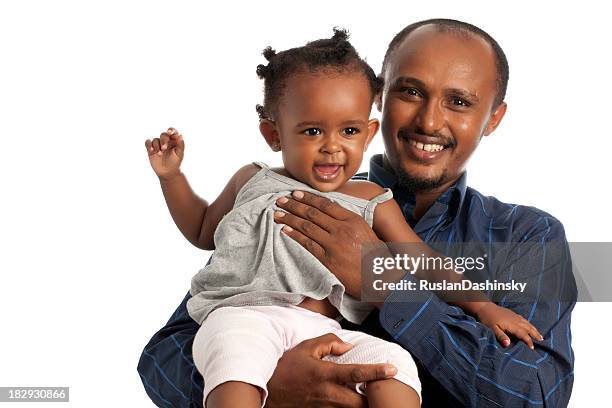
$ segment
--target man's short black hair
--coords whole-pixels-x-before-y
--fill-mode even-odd
[[[260,119],[271,119],[276,113],[278,102],[289,77],[297,73],[324,71],[329,70],[337,72],[361,72],[369,83],[371,94],[371,101],[382,90],[383,80],[376,76],[375,72],[365,60],[361,58],[355,49],[348,40],[349,36],[348,32],[343,29],[334,28],[334,37],[309,42],[305,46],[289,49],[278,53],[269,46],[263,52],[264,57],[268,60],[268,65],[258,64],[256,72],[260,79],[264,79],[264,100],[263,105],[257,105],[256,109]]]
[[[509,68],[507,59],[505,54],[495,39],[483,30],[471,24],[457,20],[447,19],[430,19],[411,24],[407,26],[396,35],[389,44],[383,61],[382,70],[380,75],[383,79],[390,59],[393,52],[408,35],[415,30],[423,26],[432,25],[437,28],[439,32],[446,32],[467,35],[475,35],[485,40],[492,48],[494,52],[497,71],[497,76],[496,80],[497,86],[497,94],[494,103],[494,108],[504,101],[509,77]]]

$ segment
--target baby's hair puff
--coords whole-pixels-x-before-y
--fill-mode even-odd
[[[256,72],[259,78],[264,80],[264,103],[255,107],[260,119],[272,119],[275,115],[278,101],[289,77],[297,73],[309,72],[313,73],[321,71],[330,70],[337,72],[361,72],[370,84],[372,102],[382,88],[382,79],[378,78],[366,61],[362,59],[349,41],[349,34],[345,29],[334,28],[334,33],[331,38],[321,39],[310,42],[304,46],[289,49],[278,53],[271,47],[265,48],[262,53],[268,62],[267,66],[262,64],[257,66]]]

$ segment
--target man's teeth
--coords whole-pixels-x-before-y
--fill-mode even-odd
[[[409,143],[414,146],[421,150],[422,150],[430,152],[435,152],[443,150],[445,146],[444,145],[434,144],[424,144],[413,140],[409,140]]]

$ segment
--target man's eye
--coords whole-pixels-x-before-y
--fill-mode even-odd
[[[402,87],[398,90],[402,93],[412,96],[420,96],[420,92],[415,88],[411,87]]]
[[[308,128],[301,133],[305,133],[303,134],[310,136],[317,136],[321,134],[321,130],[318,128]]]
[[[455,106],[467,107],[471,106],[471,104],[465,100],[461,98],[456,98],[456,97],[451,99],[451,103]]]
[[[350,127],[343,129],[342,133],[347,136],[352,136],[357,134],[361,131],[358,128]]]

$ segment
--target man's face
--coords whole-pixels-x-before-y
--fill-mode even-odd
[[[497,91],[496,80],[497,74],[493,49],[480,37],[438,32],[434,26],[422,26],[408,35],[391,56],[384,74],[385,84],[382,101],[382,130],[385,146],[385,162],[412,191],[428,191],[447,187],[455,181],[464,170],[468,160],[476,148],[482,136],[491,133],[501,121],[506,107],[503,103],[497,107],[493,106]]]

